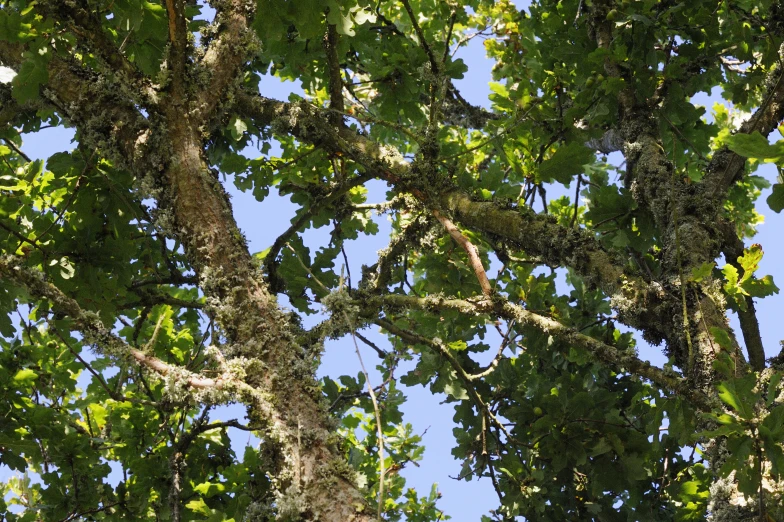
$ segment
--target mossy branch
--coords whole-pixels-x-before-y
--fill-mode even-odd
[[[453,214],[453,218],[472,229],[493,234],[501,238],[507,239],[517,247],[532,255],[539,256],[552,265],[572,267],[591,282],[595,283],[611,296],[622,289],[624,285],[641,289],[645,284],[642,279],[626,275],[623,260],[610,253],[590,234],[562,226],[545,216],[520,211],[497,202],[479,202],[461,190],[451,189],[427,196],[408,181],[416,178],[408,161],[394,148],[377,143],[350,129],[333,130],[329,126],[327,112],[306,102],[286,103],[256,95],[239,94],[237,108],[241,114],[252,119],[260,126],[271,126],[275,131],[289,133],[298,139],[322,148],[332,153],[340,153],[356,162],[370,172],[375,172],[402,191],[409,191],[427,206],[433,209],[440,208]]]
[[[196,96],[197,106],[202,121],[206,121],[215,115],[215,109],[226,96],[227,91],[241,74],[242,65],[258,51],[260,44],[250,25],[255,14],[255,2],[248,2],[241,0],[231,0],[214,4],[217,8],[216,20],[218,28],[218,35],[209,45],[199,65],[210,72],[210,80]]]
[[[24,288],[36,299],[46,299],[51,303],[54,310],[72,319],[75,325],[86,341],[95,345],[102,354],[122,360],[131,360],[163,377],[177,373],[180,381],[195,389],[224,388],[231,381],[234,386],[247,387],[246,392],[254,393],[252,389],[240,381],[224,376],[216,379],[208,378],[180,367],[170,365],[131,346],[104,326],[96,314],[83,310],[77,302],[66,295],[52,284],[46,281],[42,272],[24,266],[20,257],[6,255],[0,258],[0,275],[15,284]]]
[[[489,314],[506,319],[514,320],[519,324],[533,327],[570,346],[583,350],[596,359],[621,371],[627,371],[648,380],[658,387],[683,396],[689,400],[695,407],[704,411],[711,411],[716,405],[715,400],[692,387],[686,379],[676,377],[628,352],[623,352],[612,346],[579,332],[552,319],[532,312],[501,298],[474,300],[467,300],[435,296],[422,298],[393,294],[381,296],[367,297],[368,305],[375,307],[387,306],[428,310],[448,309],[470,314]]]

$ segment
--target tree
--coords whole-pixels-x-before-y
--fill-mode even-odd
[[[0,15],[0,62],[15,73],[0,89],[0,245],[0,464],[24,474],[4,483],[0,511],[7,520],[444,520],[435,490],[422,498],[394,471],[420,458],[423,449],[402,419],[396,366],[404,359],[417,363],[399,382],[446,393],[458,424],[453,452],[463,463],[460,479],[488,477],[499,496],[498,520],[784,520],[782,357],[766,359],[754,302],[778,291],[771,277],[756,274],[763,247],[744,245],[762,219],[753,206],[768,182],[754,171],[763,161],[784,165],[784,144],[767,141],[784,115],[784,11],[777,1],[542,0],[521,11],[507,0],[257,0],[165,0],[2,0]],[[264,252],[251,253],[235,220],[224,182],[256,196],[260,220],[271,220],[270,201],[283,195],[300,207],[289,229]],[[384,382],[370,383],[365,375],[315,380],[324,339],[342,337],[374,346]],[[495,62],[490,111],[467,103],[453,82],[468,73],[454,52],[478,36]],[[389,244],[361,274],[344,273],[346,242],[377,233],[380,213],[393,221]],[[32,162],[21,149],[23,136],[51,125],[75,128],[75,150]],[[301,81],[309,96],[282,101],[265,97],[265,73]],[[663,349],[670,362],[661,368],[639,359],[629,328]],[[263,442],[239,457],[229,447],[227,428],[254,431]],[[729,105],[716,105],[710,122],[692,96],[719,87]],[[210,420],[213,406],[236,402],[247,406],[247,420]],[[312,252],[301,239],[305,228],[329,227],[329,240]],[[368,203],[366,185],[376,179],[389,184],[385,202]],[[784,208],[784,181],[779,179],[766,203],[774,213]],[[380,327],[392,347],[384,350],[362,333]],[[494,330],[501,336],[493,358],[481,357]],[[729,328],[728,312],[737,313],[742,337]],[[329,318],[311,327],[314,311],[325,311]],[[547,198],[562,185],[571,195]],[[568,293],[556,291],[559,277],[569,285]]]

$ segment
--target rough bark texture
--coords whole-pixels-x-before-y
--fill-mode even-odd
[[[275,480],[277,511],[282,518],[331,521],[370,521],[363,495],[355,488],[353,471],[347,468],[313,373],[313,366],[293,337],[293,328],[269,292],[235,222],[227,194],[203,158],[203,129],[215,115],[217,104],[237,78],[254,38],[247,31],[247,18],[253,11],[240,2],[218,13],[222,29],[198,65],[188,65],[189,46],[182,1],[169,1],[172,82],[147,120],[123,94],[139,85],[134,70],[111,49],[82,11],[67,12],[80,29],[91,36],[111,67],[119,66],[117,83],[104,84],[93,72],[57,57],[49,62],[50,92],[47,96],[80,131],[88,141],[134,171],[159,201],[158,225],[180,240],[196,271],[210,311],[226,333],[230,348],[225,355],[228,365],[243,365],[242,387],[233,386],[234,392],[248,401],[253,422],[263,427],[264,443],[271,458],[268,463]],[[0,61],[11,66],[20,64],[22,46],[0,42]],[[101,326],[84,323],[85,330],[107,338],[104,345],[116,347],[118,341]],[[206,86],[190,83],[196,68],[210,72]],[[163,366],[128,351],[139,363],[161,371]],[[73,316],[79,308],[64,297],[63,311]],[[14,274],[11,261],[2,267],[8,278]],[[53,297],[40,289],[36,293],[42,297]],[[26,286],[32,280],[17,279]]]
[[[264,426],[265,444],[275,456],[274,463],[270,463],[280,496],[277,501],[279,510],[284,514],[309,520],[371,520],[372,516],[363,513],[364,499],[354,485],[330,429],[330,422],[309,362],[291,334],[292,328],[269,292],[236,224],[225,192],[202,158],[198,134],[174,111],[169,118],[170,139],[174,149],[172,159],[164,177],[168,203],[164,208],[170,208],[173,214],[174,228],[200,276],[200,286],[207,297],[210,310],[226,331],[231,347],[226,361],[241,357],[246,366],[246,382],[262,393],[271,404],[251,411],[253,421]]]
[[[275,496],[274,509],[280,519],[334,522],[375,520],[343,452],[314,374],[314,354],[325,337],[351,332],[355,326],[339,320],[304,335],[275,300],[281,283],[274,271],[282,246],[318,211],[314,203],[273,246],[266,281],[235,221],[230,201],[204,150],[230,116],[253,123],[258,129],[292,137],[339,161],[353,162],[359,174],[323,189],[318,204],[347,205],[346,192],[372,178],[387,182],[406,211],[419,213],[365,273],[358,290],[349,298],[337,291],[329,297],[371,311],[360,316],[409,342],[436,349],[467,385],[474,379],[439,339],[428,339],[399,327],[390,319],[396,310],[447,311],[504,320],[530,328],[573,347],[620,374],[629,373],[705,412],[718,411],[713,363],[721,349],[720,334],[729,331],[730,349],[737,355],[740,347],[729,329],[720,283],[709,276],[696,283],[690,277],[693,270],[725,253],[731,265],[743,253],[743,245],[721,216],[728,189],[743,175],[744,159],[724,148],[714,153],[699,184],[680,177],[667,155],[657,118],[666,83],[648,100],[635,91],[633,74],[610,55],[618,27],[608,19],[613,2],[596,0],[581,10],[594,45],[608,52],[603,72],[626,86],[617,93],[618,127],[609,131],[627,162],[625,181],[639,212],[651,216],[660,237],[659,274],[644,273],[602,242],[594,230],[559,224],[555,217],[534,213],[523,201],[489,200],[459,186],[444,166],[436,137],[439,119],[480,127],[497,118],[467,104],[444,76],[409,3],[404,2],[420,43],[428,55],[431,119],[414,160],[346,124],[337,26],[328,23],[323,37],[330,104],[327,110],[306,101],[288,103],[266,98],[244,87],[243,67],[252,60],[262,44],[251,27],[256,3],[239,0],[217,2],[216,22],[198,53],[188,26],[185,0],[167,0],[168,43],[159,86],[129,61],[95,17],[79,3],[52,1],[42,3],[41,15],[55,19],[80,40],[77,48],[101,64],[96,70],[78,58],[56,55],[47,63],[49,81],[35,105],[18,107],[0,86],[0,123],[5,124],[24,112],[47,106],[79,130],[81,141],[134,174],[140,195],[156,199],[155,224],[164,236],[180,242],[206,299],[204,308],[220,327],[226,344],[211,348],[220,376],[208,377],[178,368],[128,345],[82,306],[40,276],[18,256],[0,257],[0,274],[72,319],[75,328],[107,354],[203,393],[206,402],[242,401],[249,406],[252,424],[260,428]],[[476,246],[458,225],[485,239],[507,246],[547,266],[568,267],[608,298],[619,322],[639,330],[651,343],[664,343],[683,375],[657,368],[606,342],[494,292]],[[434,216],[468,256],[483,295],[463,299],[441,296],[422,297],[387,293],[391,272],[409,245],[441,233]],[[784,115],[784,80],[776,69],[769,75],[765,102],[737,131],[770,134]],[[738,373],[765,369],[764,351],[751,297],[740,318],[750,365],[738,358]],[[743,520],[753,511],[743,507],[730,477],[713,487],[714,520]],[[0,41],[0,62],[16,69],[24,62],[25,45]],[[170,500],[175,518],[179,517],[180,452],[171,458],[174,488]],[[505,429],[475,389],[469,392],[478,412]],[[251,505],[246,518],[259,521],[269,514],[270,505]],[[719,469],[721,444],[717,442],[709,456],[711,467]]]

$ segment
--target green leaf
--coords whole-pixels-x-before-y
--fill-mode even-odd
[[[770,411],[761,424],[770,430],[771,435],[776,442],[782,442],[781,438],[784,434],[784,405],[778,405]]]
[[[32,26],[28,23],[23,22],[21,13],[13,11],[7,12],[4,10],[0,12],[0,32],[3,36],[3,39],[12,42],[27,41],[34,37],[31,33]]]
[[[784,184],[777,183],[772,186],[772,193],[767,197],[766,201],[768,205],[774,212],[779,213],[784,207]]]
[[[469,397],[467,392],[461,382],[455,378],[449,382],[444,385],[444,393],[458,400],[467,400]]]
[[[716,263],[713,262],[706,262],[701,265],[692,269],[691,280],[695,282],[700,282],[704,279],[711,275],[713,269]]]
[[[205,482],[194,486],[193,490],[205,497],[208,498],[226,491],[226,486],[221,483],[209,482]]]
[[[239,117],[235,117],[233,121],[229,126],[230,132],[232,137],[235,141],[239,141],[243,137],[245,132],[247,132],[248,128],[247,124]]]
[[[563,146],[559,147],[551,157],[543,161],[539,167],[538,175],[540,181],[545,182],[557,181],[563,184],[568,185],[574,175],[584,171],[583,165],[593,162],[594,155],[593,151],[579,143],[573,142]]]
[[[768,406],[772,405],[776,398],[778,391],[778,387],[781,381],[784,376],[781,372],[775,372],[771,377],[767,387],[766,400],[767,407]]]
[[[749,420],[754,417],[754,405],[759,398],[758,394],[753,392],[756,382],[756,378],[754,374],[750,374],[738,379],[734,379],[722,382],[717,385],[720,399],[729,406],[743,419]]]
[[[746,434],[746,426],[740,422],[737,416],[727,413],[716,414],[712,413],[706,413],[705,417],[713,420],[720,424],[720,425],[717,429],[704,431],[698,434],[699,437],[716,438],[714,437],[742,434],[740,435]]]
[[[724,328],[716,327],[711,327],[710,332],[714,339],[718,342],[720,346],[726,350],[732,350],[733,345],[730,337],[728,333]]]
[[[738,280],[739,276],[738,271],[735,267],[727,263],[722,269],[724,275],[726,280],[725,289],[728,287],[735,288],[738,284]]]
[[[13,96],[21,105],[35,100],[39,95],[40,86],[47,83],[49,78],[48,69],[49,54],[44,47],[43,54],[30,52],[26,52],[22,55],[26,58],[22,63],[17,74],[12,80],[13,90]]]
[[[254,253],[253,256],[255,258],[262,261],[266,259],[267,256],[271,250],[271,247],[268,247],[268,248],[259,252]]]
[[[756,131],[751,134],[737,134],[727,137],[725,141],[728,148],[733,151],[742,156],[768,162],[778,162],[784,155],[784,142],[779,142],[773,145],[769,144],[768,140]]]
[[[771,474],[778,480],[784,472],[784,452],[779,442],[771,442],[766,440],[763,443],[766,459],[771,463]]]
[[[69,279],[73,277],[75,273],[75,268],[73,264],[69,260],[66,255],[58,260],[53,260],[52,265],[57,264],[60,266],[60,276],[64,279]]]
[[[138,37],[143,40],[165,41],[167,32],[166,31],[168,23],[166,10],[161,4],[145,1],[141,2],[143,19],[139,26],[137,33]]]
[[[108,413],[107,408],[101,404],[97,403],[93,403],[88,406],[90,411],[90,415],[92,419],[100,429],[104,426]]]
[[[354,19],[356,24],[361,25],[367,22],[371,23],[375,23],[377,19],[377,15],[370,9],[364,8],[360,9],[354,13]]]
[[[26,369],[19,370],[14,376],[12,380],[15,383],[25,386],[29,385],[33,382],[38,378],[38,374],[34,371],[28,368],[24,368]]]
[[[763,256],[763,252],[761,247],[759,244],[755,244],[744,250],[744,252],[737,260],[740,265],[744,270],[743,278],[740,280],[742,282],[750,277],[756,271]]]
[[[449,343],[448,346],[449,348],[456,351],[465,351],[467,348],[467,343],[464,341],[460,340]]]
[[[457,60],[452,61],[447,64],[445,72],[448,77],[455,79],[463,79],[466,72],[468,72],[468,66],[464,62],[462,58],[455,59]]]
[[[213,512],[207,505],[202,498],[198,498],[190,501],[184,506],[195,513],[202,515],[209,515]]]
[[[741,287],[743,291],[752,297],[761,298],[767,297],[771,295],[779,293],[779,289],[773,281],[772,276],[766,274],[762,279],[752,278],[742,283]]]
[[[611,227],[617,228],[618,221],[631,212],[634,206],[634,201],[628,192],[624,189],[619,190],[614,186],[603,186],[596,188],[592,188],[589,194],[589,198],[588,209],[585,215],[585,219],[593,224],[594,227],[598,226]]]
[[[330,7],[327,16],[328,23],[335,25],[338,33],[344,35],[351,36],[355,36],[355,33],[353,29],[354,24],[350,16],[343,13],[339,4],[335,0],[331,0],[326,4]]]

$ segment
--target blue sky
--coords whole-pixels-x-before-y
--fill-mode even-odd
[[[453,406],[440,403],[446,398],[421,387],[403,388],[409,400],[403,407],[407,421],[413,425],[415,433],[424,434],[425,457],[420,467],[409,466],[401,472],[421,494],[426,494],[434,481],[444,495],[438,506],[457,520],[479,520],[480,516],[498,504],[489,480],[468,483],[448,478],[460,474],[460,464],[450,454],[453,443]],[[264,250],[287,228],[296,208],[289,200],[270,195],[261,205],[251,195],[238,192],[229,178],[226,186],[232,195],[236,220],[247,237],[252,252]],[[765,251],[759,273],[772,275],[780,286],[784,282],[784,267],[779,260],[784,258],[784,247],[781,238],[784,227],[784,216],[772,213],[765,205],[768,190],[759,200],[758,210],[767,218],[753,242],[761,243]],[[485,58],[481,40],[477,38],[458,54],[469,66],[469,77],[456,82],[464,96],[473,103],[488,106],[488,100],[491,63]],[[784,303],[784,295],[780,294],[766,299],[756,306],[768,357],[778,354],[780,341],[784,336],[784,322],[780,318]],[[328,342],[319,374],[336,377],[343,374],[355,375],[361,370],[350,338]],[[377,250],[386,246],[389,228],[386,218],[382,216],[378,221],[381,229],[379,235],[362,238],[346,245],[352,274],[359,274],[361,265],[373,263]],[[24,151],[34,158],[45,158],[57,151],[71,149],[72,131],[64,129],[49,129],[25,137]],[[291,83],[281,83],[273,78],[266,78],[262,83],[265,95],[285,99],[298,87]],[[638,346],[641,356],[659,366],[666,361],[659,348],[649,346],[638,338]],[[325,243],[328,232],[324,229],[305,233],[305,243],[313,247]],[[386,187],[382,182],[370,182],[369,202],[383,200]],[[240,407],[220,408],[213,418],[244,417]],[[255,441],[245,433],[237,432],[231,437],[237,450]],[[696,100],[709,108],[721,98],[716,94],[699,94]],[[367,348],[362,355],[369,369],[375,366],[376,355]],[[772,182],[777,172],[769,164],[758,171]],[[388,343],[374,329],[364,332],[382,346]],[[380,384],[378,373],[372,370],[371,383]],[[323,318],[316,316],[308,319],[306,324],[312,324]],[[732,315],[733,328],[740,334],[736,318]],[[0,468],[0,479],[7,476],[8,470]],[[407,368],[403,366],[396,375],[403,375]],[[563,192],[572,196],[572,191],[564,187]],[[548,195],[560,195],[551,190]]]

